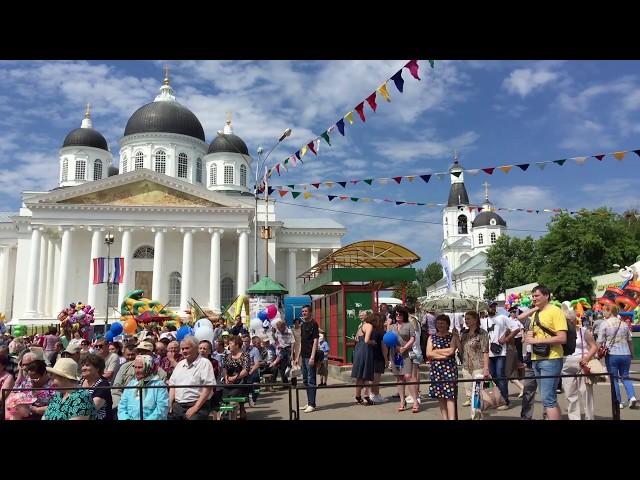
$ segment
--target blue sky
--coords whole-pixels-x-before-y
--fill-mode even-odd
[[[549,160],[640,148],[640,61],[437,61],[433,70],[421,59],[419,82],[404,69],[405,89],[401,95],[389,81],[390,104],[378,97],[376,114],[365,105],[366,124],[356,118],[354,125],[347,125],[345,138],[333,131],[331,148],[322,142],[319,156],[306,155],[304,164],[272,179],[274,184],[385,177],[445,171],[450,166],[454,148],[460,152],[460,162],[466,169]],[[18,211],[22,190],[46,190],[58,185],[58,149],[68,131],[80,126],[86,102],[93,104],[93,125],[107,138],[115,157],[126,122],[135,109],[153,100],[162,82],[162,65],[170,64],[171,82],[178,100],[194,112],[203,125],[208,142],[224,124],[225,112],[232,111],[234,132],[245,140],[254,159],[257,146],[271,147],[285,127],[294,132],[270,157],[270,163],[283,160],[346,114],[406,63],[408,59],[377,61],[8,61],[0,62],[0,187],[0,211]],[[472,203],[481,203],[484,180],[490,183],[490,198],[496,206],[519,208],[593,208],[605,205],[619,211],[640,205],[636,192],[640,157],[630,152],[621,163],[608,156],[602,162],[590,157],[582,167],[569,160],[563,168],[552,164],[541,171],[533,165],[529,170],[464,177]],[[297,198],[283,200],[303,206],[278,205],[280,217],[332,217],[350,229],[344,243],[365,239],[386,239],[403,244],[422,257],[421,265],[437,259],[442,236],[440,208],[412,207]],[[421,181],[353,186],[312,189],[313,193],[424,202],[446,202],[450,181],[433,179],[427,184]],[[513,235],[541,235],[551,215],[501,212]],[[437,223],[416,223],[312,210],[304,205]]]

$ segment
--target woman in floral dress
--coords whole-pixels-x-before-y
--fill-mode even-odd
[[[455,353],[460,347],[460,341],[458,335],[449,333],[450,319],[447,315],[441,314],[436,317],[436,334],[429,337],[427,347],[427,355],[430,360],[430,378],[429,397],[438,399],[441,415],[444,420],[455,420],[456,383],[453,381],[458,379],[458,373],[455,358]]]

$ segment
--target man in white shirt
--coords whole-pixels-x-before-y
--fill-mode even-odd
[[[178,362],[169,381],[169,420],[206,420],[209,416],[211,406],[209,401],[212,396],[216,381],[211,361],[200,356],[198,350],[198,340],[192,336],[186,336],[181,343],[181,352],[183,359]],[[189,386],[185,388],[175,388],[175,386]]]

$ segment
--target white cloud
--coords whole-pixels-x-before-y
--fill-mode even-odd
[[[410,162],[416,159],[441,158],[452,158],[454,149],[463,152],[472,150],[474,143],[479,139],[479,134],[473,131],[468,131],[462,134],[444,141],[432,140],[404,141],[397,141],[374,142],[377,151],[381,155],[401,163],[405,163]]]
[[[509,76],[503,81],[503,85],[509,93],[519,95],[523,98],[530,94],[532,91],[541,89],[542,87],[550,82],[557,80],[559,76],[557,73],[546,70],[535,70],[527,68],[513,70]]]

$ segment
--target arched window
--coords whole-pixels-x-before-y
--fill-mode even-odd
[[[240,168],[240,184],[245,187],[247,186],[247,168],[245,165],[241,165]]]
[[[100,159],[96,159],[94,163],[94,171],[93,180],[100,180],[102,177],[102,170],[103,168],[102,163]]]
[[[215,164],[211,164],[210,169],[209,184],[212,186],[217,184],[217,168]]]
[[[178,178],[187,178],[188,166],[188,158],[186,154],[181,152],[178,156]]]
[[[234,167],[231,165],[225,165],[224,168],[224,184],[233,184],[234,182]]]
[[[483,234],[478,234],[478,243],[479,245],[483,245]]]
[[[460,215],[458,218],[458,234],[466,234],[468,233],[467,226],[467,217],[464,215]]]
[[[230,305],[230,303],[235,299],[234,290],[234,283],[232,279],[227,277],[222,280],[221,285],[221,302],[225,307]]]
[[[166,173],[166,154],[164,150],[160,150],[155,153],[154,160],[155,160],[154,165],[154,170],[159,173],[163,173],[162,174]]]
[[[122,160],[122,173],[126,173],[127,172],[128,164],[127,156],[125,155]]]
[[[203,173],[202,170],[202,162],[201,158],[197,158],[196,163],[196,182],[202,184]]]
[[[171,306],[176,307],[180,306],[181,286],[181,274],[178,272],[172,272],[169,277],[169,294],[168,299]]]
[[[150,246],[147,245],[139,247],[135,252],[134,251],[133,258],[142,259],[153,259],[154,257],[154,248]]]
[[[135,156],[135,164],[134,168],[135,170],[144,168],[144,154],[141,152],[137,152]]]
[[[66,158],[63,159],[62,168],[61,181],[64,182],[66,182],[68,178],[68,159]]]
[[[492,232],[490,237],[491,241],[491,244],[495,244],[496,242],[496,233],[494,232]]]
[[[76,160],[75,165],[75,180],[85,180],[86,176],[86,161],[84,160]]]

